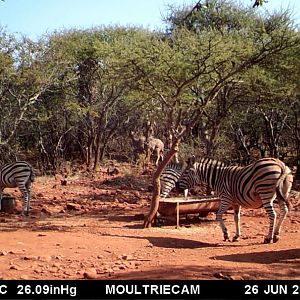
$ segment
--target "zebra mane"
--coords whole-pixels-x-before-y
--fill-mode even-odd
[[[200,162],[208,164],[206,163],[210,163],[212,165],[217,165],[219,167],[223,167],[228,166],[228,164],[222,161],[216,160],[217,159],[207,158],[204,158],[200,159]]]
[[[167,164],[164,170],[169,169],[171,169],[179,171],[184,169],[185,165],[182,163],[171,162]]]
[[[229,166],[229,164],[225,162],[217,160],[212,158],[206,157],[198,157],[192,156],[194,157],[189,158],[187,162],[188,163],[188,167],[190,167],[193,165],[197,166],[205,164],[215,165],[218,167],[224,167]]]

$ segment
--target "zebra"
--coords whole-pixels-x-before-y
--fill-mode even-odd
[[[34,176],[33,169],[31,165],[25,161],[15,161],[17,162],[8,163],[3,166],[0,171],[0,211],[1,209],[2,196],[4,188],[11,188],[18,187],[22,194],[24,202],[22,214],[29,214],[30,202],[30,190],[31,184],[34,180]]]
[[[263,158],[245,167],[235,166],[224,166],[218,161],[207,158],[201,158],[197,163],[195,157],[192,157],[187,160],[188,166],[176,184],[177,190],[183,190],[189,188],[201,182],[208,184],[212,189],[216,191],[220,200],[220,206],[216,218],[220,225],[224,236],[224,241],[229,240],[229,234],[222,218],[223,213],[231,206],[234,210],[234,219],[236,227],[236,233],[232,241],[237,241],[240,236],[240,208],[243,207],[255,209],[262,207],[265,209],[269,219],[269,229],[268,233],[264,238],[264,243],[277,242],[280,234],[281,226],[291,206],[288,197],[292,186],[293,178],[291,171],[282,161],[272,158]],[[275,228],[276,218],[276,213],[273,207],[273,202],[277,196],[280,207],[280,217]]]
[[[160,176],[160,185],[161,189],[160,190],[160,198],[166,198],[174,187],[177,181],[180,177],[181,176],[184,169],[184,165],[180,163],[174,162],[170,162],[165,168]],[[161,220],[159,220],[161,216],[159,212],[157,211],[155,218],[155,223],[159,224]],[[187,189],[185,192],[184,190],[185,198],[186,198],[188,191]]]
[[[176,183],[182,174],[184,169],[184,168],[183,164],[172,162],[165,167],[160,177],[160,183],[161,187],[160,196],[162,198],[166,198],[172,189],[174,188]],[[187,191],[184,192],[187,194]],[[187,196],[186,194],[185,197]]]

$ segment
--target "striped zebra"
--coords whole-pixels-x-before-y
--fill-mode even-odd
[[[188,158],[188,166],[176,184],[177,190],[183,190],[189,188],[201,182],[208,184],[212,189],[216,191],[220,200],[220,207],[217,213],[217,217],[224,235],[224,241],[229,240],[229,234],[222,218],[223,213],[231,206],[234,210],[234,219],[236,227],[236,233],[232,241],[237,241],[240,236],[240,208],[243,207],[255,209],[263,207],[267,214],[270,222],[268,234],[264,237],[264,243],[278,242],[281,226],[287,214],[290,207],[288,196],[291,189],[293,178],[290,170],[282,161],[272,158],[263,158],[245,167],[231,166],[224,166],[213,159],[201,158],[197,163],[195,157]],[[273,207],[273,202],[277,196],[280,207],[280,217],[275,228],[276,218],[276,213]]]
[[[176,183],[182,174],[184,170],[184,168],[183,164],[178,163],[174,162],[170,162],[165,168],[162,173],[160,177],[160,184],[161,188],[160,195],[161,198],[166,198],[174,187]],[[157,211],[155,218],[155,223],[159,224],[161,220],[159,220],[161,216],[159,212]],[[187,195],[188,190],[183,192],[186,194]]]
[[[17,161],[15,162],[6,164],[1,168],[0,173],[0,211],[1,209],[1,205],[3,190],[6,188],[13,188],[18,187],[22,194],[24,202],[22,214],[26,213],[27,214],[29,213],[30,201],[30,190],[31,184],[34,180],[34,175],[32,166],[28,163],[24,161]]]
[[[160,182],[161,188],[160,197],[162,198],[166,198],[170,192],[175,186],[176,183],[181,175],[182,175],[184,168],[183,164],[172,162],[165,167],[160,177]]]

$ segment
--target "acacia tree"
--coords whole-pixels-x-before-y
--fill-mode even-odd
[[[30,148],[32,141],[29,139],[30,133],[27,129],[31,127],[33,122],[31,118],[31,113],[41,100],[42,96],[57,79],[57,69],[44,69],[39,60],[39,55],[42,50],[42,45],[39,43],[35,43],[25,37],[18,41],[1,30],[0,36],[1,50],[1,80],[0,84],[1,88],[1,98],[0,100],[2,111],[0,123],[0,144],[2,149],[1,153],[4,160],[9,160],[18,157],[22,149]]]
[[[125,121],[129,112],[136,106],[128,92],[133,93],[133,80],[119,72],[119,59],[118,52],[126,51],[126,44],[128,40],[123,40],[124,35],[133,36],[140,30],[121,28],[104,28],[80,31],[72,31],[56,33],[48,37],[47,45],[43,59],[44,67],[52,64],[61,70],[60,79],[60,84],[44,95],[44,100],[39,109],[40,119],[38,123],[43,131],[41,135],[43,142],[43,148],[47,157],[54,153],[54,149],[59,149],[63,158],[74,159],[80,153],[82,162],[86,162],[89,169],[96,169],[104,155],[107,145]],[[46,131],[51,135],[45,140]]]
[[[244,74],[256,66],[287,49],[294,47],[300,41],[293,31],[287,26],[281,26],[280,22],[276,22],[271,18],[265,20],[253,15],[253,13],[243,14],[245,10],[239,10],[222,2],[212,0],[205,3],[209,10],[197,10],[198,16],[193,15],[191,20],[179,18],[182,22],[173,26],[169,36],[163,41],[167,45],[160,46],[161,52],[156,51],[153,59],[150,55],[152,64],[157,63],[153,71],[148,64],[145,72],[139,63],[134,62],[133,66],[143,74],[144,85],[149,87],[156,95],[158,99],[167,110],[168,121],[175,133],[183,125],[190,127],[194,126],[197,121],[203,124],[203,117],[208,108],[220,109],[219,117],[226,117],[228,109],[226,102],[227,97],[217,98],[225,91],[233,87],[237,82],[241,81]],[[158,176],[164,165],[156,171],[154,178],[155,189],[152,200],[150,212],[145,221],[144,226],[149,228],[158,207],[159,183]],[[175,139],[176,145],[184,132],[184,130]],[[207,22],[207,16],[215,17]],[[162,83],[168,89],[162,89]],[[176,48],[175,54],[171,52]],[[213,125],[211,129],[217,128]]]

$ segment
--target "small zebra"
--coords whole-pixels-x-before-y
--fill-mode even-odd
[[[201,158],[197,163],[194,156],[188,159],[188,166],[176,184],[178,190],[188,189],[201,182],[208,184],[212,189],[216,191],[220,200],[220,207],[215,218],[219,221],[224,237],[224,241],[229,240],[229,234],[222,218],[223,213],[231,206],[234,210],[234,218],[236,226],[236,233],[232,241],[237,241],[240,236],[240,206],[255,209],[264,207],[270,222],[268,235],[265,236],[264,243],[277,242],[279,238],[281,227],[290,207],[290,203],[287,198],[290,192],[293,180],[291,171],[282,161],[272,158],[263,158],[245,167],[231,166],[224,166],[213,159]],[[275,228],[276,218],[276,213],[273,207],[273,202],[277,196],[280,207],[280,217]]]
[[[24,202],[22,214],[26,213],[27,214],[29,213],[30,203],[30,190],[31,184],[34,180],[34,175],[32,166],[28,163],[24,161],[18,161],[6,164],[1,168],[0,173],[0,211],[1,209],[2,196],[4,188],[13,188],[18,187],[22,194]]]

